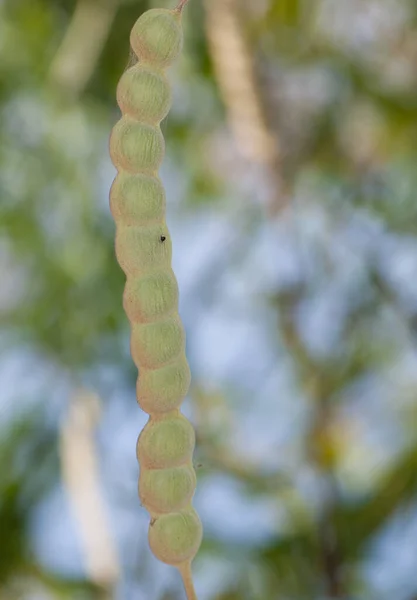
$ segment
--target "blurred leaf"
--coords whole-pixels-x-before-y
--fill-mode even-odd
[[[338,506],[335,517],[337,530],[343,545],[344,550],[348,556],[355,558],[364,551],[366,545],[380,529],[386,525],[390,518],[416,496],[417,492],[417,444],[399,457],[395,463],[387,472],[380,483],[376,484],[373,490],[366,499],[352,506]]]

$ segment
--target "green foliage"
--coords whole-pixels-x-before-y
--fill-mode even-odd
[[[32,412],[13,422],[7,431],[1,430],[0,453],[0,525],[2,548],[8,551],[1,553],[0,568],[0,584],[5,583],[14,575],[17,567],[25,567],[32,559],[27,546],[27,536],[29,531],[31,511],[49,490],[54,483],[57,475],[58,465],[55,447],[55,432],[49,427],[45,426],[45,415],[38,412]],[[36,471],[32,468],[36,464]]]

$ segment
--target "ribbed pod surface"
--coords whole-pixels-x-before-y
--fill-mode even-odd
[[[113,128],[110,140],[110,156],[118,171],[110,193],[110,206],[116,225],[116,257],[126,276],[123,306],[131,325],[131,355],[139,371],[137,387],[138,404],[150,417],[138,440],[137,455],[140,466],[139,495],[142,503],[150,514],[149,543],[154,555],[163,562],[179,567],[189,566],[200,546],[202,535],[201,523],[191,503],[196,484],[196,477],[192,462],[195,439],[193,427],[180,412],[180,406],[189,389],[190,371],[185,352],[185,333],[178,312],[178,285],[171,266],[172,250],[171,241],[165,218],[165,192],[158,175],[165,148],[160,122],[168,113],[171,103],[171,90],[165,71],[177,58],[182,48],[181,10],[152,9],[143,14],[133,27],[130,42],[139,61],[124,73],[118,85],[117,98],[123,116]]]

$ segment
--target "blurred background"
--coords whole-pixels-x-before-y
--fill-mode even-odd
[[[168,145],[161,175],[167,190],[168,213],[193,383],[183,411],[195,425],[198,443],[194,459],[199,481],[194,503],[203,521],[206,536],[193,566],[199,600],[243,600],[417,600],[417,4],[412,0],[191,0],[184,13],[185,52],[170,73],[174,91],[173,107],[162,127]],[[108,135],[120,116],[115,97],[116,85],[129,60],[129,32],[138,16],[150,7],[173,7],[175,2],[132,0],[0,0],[0,384],[0,598],[6,600],[183,600],[184,594],[178,572],[154,559],[147,544],[148,515],[137,499],[136,439],[147,418],[135,402],[136,371],[129,353],[129,325],[121,307],[124,277],[114,257],[114,229],[107,198],[115,172],[108,155]]]

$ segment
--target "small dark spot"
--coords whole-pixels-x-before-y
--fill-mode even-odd
[[[156,520],[155,518],[152,518],[150,522],[150,525],[151,527],[155,524]]]
[[[160,237],[160,241],[163,242],[166,240],[166,236],[161,235]]]

